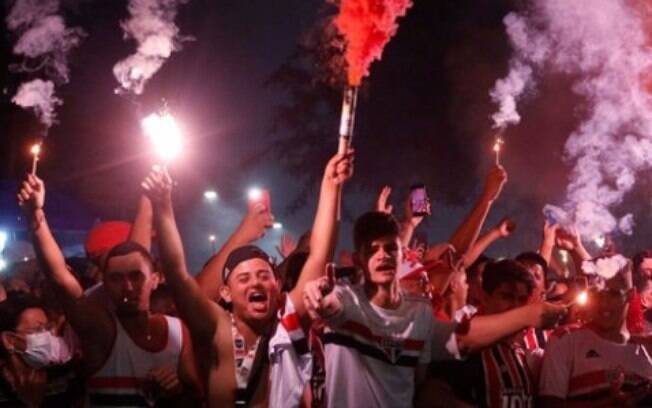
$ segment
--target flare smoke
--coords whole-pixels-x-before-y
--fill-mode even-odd
[[[571,213],[582,236],[595,237],[617,230],[628,234],[632,232],[633,218],[630,213],[618,218],[610,212],[621,203],[626,193],[633,188],[637,173],[650,167],[652,163],[652,99],[644,82],[652,69],[652,49],[645,31],[646,20],[652,20],[649,10],[637,6],[633,0],[603,0],[579,1],[557,0],[533,0],[527,10],[522,13],[512,13],[505,18],[505,25],[515,52],[507,79],[499,81],[491,96],[501,105],[501,111],[493,117],[497,124],[519,122],[514,103],[527,88],[533,86],[534,74],[542,75],[546,72],[564,73],[575,79],[573,91],[584,98],[580,123],[568,138],[565,147],[566,158],[574,165],[567,190],[564,207]]]
[[[55,121],[55,106],[62,104],[61,100],[55,96],[55,85],[67,83],[69,79],[68,56],[71,50],[79,44],[84,32],[78,28],[67,28],[63,18],[60,14],[60,0],[15,0],[6,18],[7,28],[18,38],[13,48],[14,53],[22,58],[22,63],[11,66],[12,71],[37,74],[43,78],[21,84],[12,101],[21,107],[33,109],[43,124],[49,129]]]
[[[137,51],[114,66],[113,72],[121,87],[116,89],[116,93],[130,92],[138,95],[142,93],[147,82],[162,66],[172,53],[181,49],[181,42],[190,38],[188,37],[180,37],[178,28],[174,22],[179,6],[188,2],[190,0],[129,0],[128,8],[130,16],[128,20],[121,23],[125,38],[133,38],[137,43]]]

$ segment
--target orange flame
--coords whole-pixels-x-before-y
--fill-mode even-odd
[[[339,14],[335,20],[335,25],[345,38],[347,46],[344,56],[348,66],[348,81],[350,86],[359,86],[363,77],[369,75],[369,68],[372,62],[381,58],[385,46],[398,29],[397,18],[405,15],[407,10],[412,4],[412,0],[341,0]]]

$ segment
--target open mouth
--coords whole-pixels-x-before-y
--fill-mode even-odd
[[[268,298],[268,297],[265,293],[261,292],[252,292],[248,297],[248,301],[254,303],[263,303],[267,302]]]
[[[378,268],[379,271],[390,271],[392,272],[396,270],[396,265],[387,263],[389,264],[381,264]]]

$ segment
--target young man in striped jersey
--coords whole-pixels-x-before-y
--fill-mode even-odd
[[[631,264],[618,254],[602,265],[617,263],[619,257],[623,265],[613,276],[611,273],[605,274],[604,283],[592,290],[589,295],[590,321],[585,325],[565,328],[557,331],[548,342],[544,356],[539,387],[542,407],[586,407],[649,406],[652,401],[649,397],[652,392],[652,361],[644,346],[631,341],[627,326],[626,318],[633,291]],[[600,261],[594,263],[597,269],[601,269]]]
[[[517,407],[528,408],[533,406],[536,387],[535,366],[532,362],[531,357],[521,345],[521,334],[517,333],[469,355],[465,360],[459,361],[435,363],[430,367],[434,377],[448,384],[457,399],[473,406],[498,408],[507,407]],[[506,312],[527,304],[535,286],[533,278],[525,268],[512,260],[504,260],[486,265],[482,283],[483,291],[479,314],[487,316]]]
[[[459,325],[434,320],[431,305],[425,298],[406,295],[399,290],[397,267],[402,256],[398,223],[391,215],[378,212],[370,212],[357,219],[354,229],[355,258],[358,266],[364,271],[365,282],[359,285],[340,283],[335,284],[327,278],[321,278],[306,285],[304,299],[311,317],[325,320],[327,325],[324,336],[326,369],[326,398],[328,407],[413,407],[415,390],[426,377],[428,364],[433,360],[450,359],[462,353],[482,348],[508,335],[528,327],[554,322],[565,313],[565,308],[541,302],[535,303],[494,316],[479,316]]]

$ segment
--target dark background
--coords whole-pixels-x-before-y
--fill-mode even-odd
[[[271,190],[274,213],[295,236],[309,228],[316,203],[318,179],[327,158],[335,151],[340,92],[321,84],[319,60],[312,58],[316,34],[333,9],[320,0],[194,0],[181,7],[177,21],[182,33],[196,38],[174,54],[148,84],[142,97],[129,99],[114,95],[113,65],[134,51],[134,42],[123,41],[119,21],[127,17],[126,1],[117,0],[65,1],[67,24],[81,26],[89,35],[71,55],[71,82],[59,88],[58,94],[65,104],[58,109],[58,123],[49,131],[39,172],[50,190],[73,198],[93,216],[89,219],[129,219],[133,214],[140,180],[151,163],[147,144],[139,131],[139,119],[167,100],[188,137],[185,153],[171,171],[179,182],[175,198],[192,269],[197,269],[210,253],[209,233],[218,235],[218,245],[241,219],[247,187],[254,184]],[[434,214],[423,227],[431,242],[447,239],[476,197],[493,158],[489,115],[495,111],[488,94],[496,79],[506,74],[510,50],[501,19],[522,2],[505,0],[417,0],[379,62],[375,63],[361,90],[355,140],[357,152],[356,176],[347,188],[342,244],[348,244],[351,218],[372,206],[376,193],[385,183],[394,186],[393,200],[398,212],[410,183],[425,182],[435,203]],[[507,132],[503,158],[510,180],[490,219],[491,224],[508,214],[518,223],[517,236],[493,249],[507,255],[538,246],[544,203],[561,203],[570,166],[563,159],[563,144],[582,115],[583,103],[570,90],[573,78],[547,75],[519,108],[524,120]],[[2,26],[0,80],[4,92],[0,104],[0,177],[12,187],[29,167],[28,147],[39,132],[35,116],[9,103],[22,77],[8,72],[13,40]],[[616,237],[627,252],[646,244],[649,228],[650,188],[647,174],[621,207],[637,214],[636,238]],[[3,215],[16,213],[13,197],[5,195],[0,204]],[[211,187],[221,194],[218,203],[206,203],[201,193]],[[271,231],[263,245],[270,250],[281,232]]]

